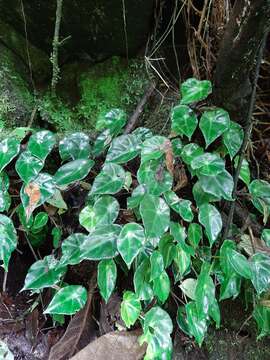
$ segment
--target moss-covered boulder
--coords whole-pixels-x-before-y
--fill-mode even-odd
[[[31,86],[29,82],[29,78],[28,69],[18,56],[17,56],[9,49],[0,43],[0,125],[8,127],[11,126],[25,126],[30,121],[30,117],[34,107],[34,98],[31,91]]]
[[[68,38],[61,47],[61,53],[62,59],[78,57],[86,57],[95,61],[100,61],[113,55],[125,55],[128,47],[128,51],[130,55],[134,55],[146,42],[152,25],[152,19],[155,0],[89,0],[74,0],[70,1],[63,1],[63,12],[61,26],[61,39]],[[51,52],[55,23],[56,1],[34,0],[23,0],[23,11],[21,2],[17,0],[0,0],[0,19],[12,25],[20,34],[25,34],[25,24],[29,41],[49,54]]]

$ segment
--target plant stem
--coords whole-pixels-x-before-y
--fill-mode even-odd
[[[237,187],[241,169],[242,164],[244,159],[245,153],[248,143],[250,139],[253,123],[252,119],[253,111],[256,99],[256,92],[257,84],[259,76],[260,67],[262,60],[264,48],[266,43],[267,33],[266,33],[258,49],[257,61],[256,64],[254,80],[252,92],[249,104],[249,107],[247,121],[244,132],[244,137],[240,152],[238,164],[234,176],[234,185],[232,194],[233,200],[230,207],[228,218],[225,229],[223,235],[223,240],[230,236],[230,232],[234,214],[236,199]]]
[[[51,57],[51,60],[53,68],[53,72],[51,84],[51,89],[53,94],[55,94],[55,91],[57,83],[59,79],[59,72],[60,72],[58,60],[59,46],[60,45],[59,38],[60,29],[62,14],[62,8],[63,0],[57,0],[56,17],[55,24],[55,28],[53,42],[53,49]]]

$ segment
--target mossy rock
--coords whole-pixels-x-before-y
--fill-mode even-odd
[[[58,131],[67,131],[93,129],[99,115],[113,108],[120,108],[127,112],[128,116],[132,114],[143,95],[149,83],[148,73],[146,73],[143,60],[139,59],[131,60],[128,65],[126,61],[117,57],[114,57],[101,63],[90,66],[84,63],[74,63],[63,67],[61,79],[58,88],[58,98],[53,98],[47,93],[39,100],[39,108],[42,119],[49,123]]]
[[[16,126],[24,126],[29,122],[32,111],[34,107],[34,98],[31,91],[31,87],[29,83],[29,75],[27,67],[23,63],[14,53],[3,45],[0,45],[0,119],[3,125],[7,127]]]

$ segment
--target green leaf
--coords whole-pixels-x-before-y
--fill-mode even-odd
[[[142,143],[141,142],[136,136],[132,134],[127,134],[129,135],[122,135],[118,137],[113,140],[107,154],[106,161],[115,163],[120,164],[126,163],[131,160],[135,158],[140,152]]]
[[[72,160],[83,159],[88,159],[90,156],[91,152],[90,141],[89,136],[82,132],[77,132],[63,138],[59,143],[59,152],[62,160],[64,161],[72,159]]]
[[[81,250],[82,244],[86,241],[87,237],[85,234],[77,233],[73,233],[75,234],[72,234],[63,241],[61,249],[62,249],[62,256],[59,262],[63,265],[75,265],[81,262]]]
[[[150,257],[151,271],[151,278],[149,279],[153,280],[157,278],[161,275],[164,270],[164,261],[161,252],[156,250],[156,251],[153,252]]]
[[[60,190],[58,189],[56,189],[52,197],[46,200],[47,203],[55,207],[63,210],[67,210],[68,208],[68,207],[63,198]]]
[[[212,195],[217,198],[223,198],[227,200],[232,200],[232,194],[234,183],[232,176],[225,169],[224,171],[214,176],[199,176],[200,185],[203,191],[207,193]]]
[[[243,159],[243,160],[240,171],[239,177],[248,187],[250,183],[251,174],[250,176],[249,162],[245,159]],[[235,169],[237,168],[238,164],[239,157],[238,156],[235,158],[234,165]]]
[[[27,183],[28,182],[36,177],[39,173],[43,167],[44,165],[43,161],[36,157],[32,155],[30,151],[24,151],[19,157],[16,163],[15,167],[18,174],[23,181]]]
[[[196,303],[193,301],[186,304],[185,309],[186,307],[187,320],[189,331],[194,337],[198,344],[201,346],[207,331],[207,322],[205,317],[203,313],[199,313],[197,309]]]
[[[152,195],[146,194],[140,204],[140,212],[145,229],[146,236],[151,238],[158,237],[162,236],[169,227],[170,219],[170,212],[169,208],[163,199]]]
[[[117,247],[117,239],[121,231],[121,226],[117,225],[105,225],[98,228],[88,236],[82,244],[80,248],[81,252],[81,260],[87,259],[90,260],[96,260],[109,259],[114,257],[118,254]]]
[[[60,228],[56,227],[54,227],[51,232],[53,239],[53,246],[56,250],[59,247],[62,235],[62,232]]]
[[[31,136],[28,143],[27,150],[32,153],[32,155],[37,157],[42,160],[45,160],[48,155],[52,150],[55,144],[56,144],[56,140],[55,135],[51,132],[47,130],[37,132]]]
[[[171,264],[174,258],[175,254],[175,250],[176,248],[174,244],[174,240],[172,236],[167,234],[160,239],[159,244],[159,250],[162,255],[164,263],[164,267],[165,269],[169,267]]]
[[[239,295],[241,288],[241,277],[235,273],[234,272],[229,275],[225,277],[224,281],[222,281],[220,291],[220,300],[224,300],[232,297],[234,299]]]
[[[50,287],[58,283],[66,272],[66,267],[59,263],[60,262],[51,255],[44,257],[44,259],[36,261],[29,269],[26,277],[24,286],[23,290],[40,290],[47,287]]]
[[[165,193],[164,192],[164,197],[168,205],[176,212],[181,216],[184,221],[190,222],[192,221],[194,216],[192,210],[192,205],[191,201],[187,200],[180,199],[173,191],[169,191]]]
[[[86,303],[87,299],[87,292],[85,288],[81,286],[77,285],[69,285],[59,290],[55,295],[45,311],[43,312],[46,314],[54,314],[73,315],[84,307]]]
[[[209,315],[209,310],[213,303],[215,299],[215,286],[212,279],[210,275],[210,264],[206,262],[204,262],[202,266],[201,271],[198,277],[196,289],[195,293],[196,307],[197,305],[198,314],[203,314],[207,317],[208,313]]]
[[[165,357],[161,355],[166,351],[171,350],[172,345],[170,335],[173,330],[173,324],[171,319],[167,312],[162,309],[161,307],[155,306],[148,311],[145,315],[143,326],[143,335],[139,339],[140,345],[144,342],[148,343],[146,354],[146,359],[162,359],[160,358],[170,359],[170,355]]]
[[[114,135],[110,129],[107,129],[98,135],[94,143],[93,150],[93,154],[94,156],[98,156],[102,154],[102,153],[110,144],[113,138],[113,134]]]
[[[265,229],[262,231],[261,238],[264,241],[268,247],[270,247],[270,229]]]
[[[133,261],[142,249],[145,242],[145,236],[143,227],[141,225],[134,223],[128,223],[123,226],[119,236],[117,240],[117,247],[119,252],[129,269],[130,269],[131,265]]]
[[[100,114],[96,123],[96,130],[101,131],[99,130],[109,129],[114,133],[119,133],[119,132],[127,122],[127,116],[125,112],[123,110],[115,108],[116,109],[112,109],[106,113]]]
[[[210,153],[205,153],[201,155],[196,157],[192,160],[190,165],[193,170],[197,170],[196,173],[200,175],[211,176],[215,176],[225,171],[225,164],[224,160],[219,157],[218,155]]]
[[[33,213],[34,209],[41,205],[53,196],[56,188],[54,180],[52,176],[46,173],[40,173],[34,180],[27,184],[24,184],[21,189],[20,194],[21,199],[23,206],[29,217]]]
[[[241,254],[231,248],[229,248],[227,252],[227,257],[230,264],[236,273],[241,276],[247,279],[251,279],[252,275],[252,269],[251,265],[244,255]]]
[[[184,251],[180,244],[177,244],[175,248],[174,263],[175,268],[176,266],[175,281],[176,282],[178,282],[180,280],[189,272],[191,263],[191,259],[190,254]]]
[[[193,278],[188,278],[184,280],[179,286],[183,293],[190,298],[190,299],[195,300],[195,295],[197,283],[197,280]]]
[[[193,187],[192,191],[193,195],[193,196],[198,207],[206,203],[217,201],[220,199],[216,197],[215,196],[208,193],[203,190],[201,185],[200,181],[197,181]]]
[[[251,280],[254,287],[259,295],[265,291],[269,290],[270,286],[270,258],[268,255],[261,253],[257,253],[252,256],[251,261],[251,267],[252,271],[251,275]]]
[[[31,228],[31,231],[38,232],[42,229],[44,228],[44,227],[47,223],[49,218],[47,213],[45,212],[40,212],[35,216],[33,224]]]
[[[101,171],[96,177],[92,186],[91,193],[91,195],[104,194],[114,194],[120,191],[124,185],[125,181],[125,171],[120,165],[111,163],[106,163],[103,167]]]
[[[193,247],[195,249],[198,247],[199,243],[202,238],[202,229],[200,225],[195,223],[191,223],[188,228],[188,240],[189,242]]]
[[[1,173],[3,169],[16,157],[20,150],[20,142],[15,138],[7,137],[9,138],[6,138],[0,142],[0,171]]]
[[[186,316],[186,311],[184,306],[179,306],[177,312],[177,318],[176,316],[177,323],[180,329],[186,334],[191,337],[192,336],[193,336],[189,331],[189,329]]]
[[[107,303],[115,287],[117,276],[117,268],[115,262],[111,259],[107,259],[100,261],[98,265],[98,272],[97,281],[100,292],[100,293],[105,301]]]
[[[117,219],[120,208],[118,201],[113,197],[109,195],[105,195],[96,200],[93,206],[89,205],[84,208],[80,213],[79,218],[80,223],[87,231],[92,232],[94,229],[103,225],[109,225],[115,222],[116,218]]]
[[[170,280],[168,276],[166,271],[164,270],[159,276],[153,280],[153,290],[155,295],[162,304],[168,299],[170,292]]]
[[[200,122],[199,126],[203,134],[206,143],[206,147],[207,147],[228,129],[230,125],[230,120],[228,112],[222,109],[218,108],[217,109],[204,112],[200,120]]]
[[[213,244],[216,240],[222,229],[222,221],[221,216],[219,212],[213,205],[208,204],[204,204],[199,207],[199,222],[204,226],[208,240],[209,240],[210,246],[214,245]]]
[[[1,172],[0,175],[0,212],[3,212],[8,210],[11,204],[11,200],[10,196],[8,192],[9,186],[9,179],[8,175],[4,172]]]
[[[244,135],[242,127],[238,124],[236,122],[230,121],[230,123],[229,127],[223,134],[223,142],[229,153],[231,160],[237,154],[241,147],[243,140]]]
[[[182,98],[181,100],[181,104],[189,104],[203,100],[210,94],[211,94],[212,90],[211,82],[206,80],[201,81],[196,79],[197,78],[191,78],[182,83],[181,88],[181,94]]]
[[[261,180],[253,180],[249,185],[249,191],[252,196],[252,202],[255,207],[264,215],[264,223],[266,223],[269,216],[270,210],[270,185],[267,181]]]
[[[150,263],[148,258],[146,258],[146,259],[142,261],[135,271],[133,280],[134,284],[135,291],[140,300],[151,300],[153,296],[153,292],[152,288],[150,284]]]
[[[146,190],[145,185],[138,185],[133,191],[130,198],[129,196],[127,199],[127,208],[129,209],[133,209],[139,206],[146,193]]]
[[[145,140],[142,145],[141,158],[141,162],[142,164],[149,161],[150,160],[156,160],[160,158],[164,155],[165,151],[166,143],[168,140],[166,137],[157,135],[152,137]]]
[[[121,303],[121,317],[127,327],[129,328],[134,325],[139,316],[141,312],[141,304],[139,299],[137,295],[134,293],[130,291],[125,291],[123,295],[123,300]]]
[[[189,140],[190,140],[197,126],[198,122],[196,115],[193,111],[192,109],[187,106],[183,105],[178,105],[180,106],[176,106],[172,109],[171,118],[172,125],[171,126],[171,131],[177,135],[183,135],[187,136]]]
[[[3,261],[3,266],[5,271],[7,272],[8,270],[8,266],[12,252],[16,249],[17,245],[17,234],[12,221],[10,218],[2,214],[0,214],[0,260]]]
[[[94,160],[83,159],[79,159],[67,163],[61,166],[56,172],[54,176],[54,180],[57,185],[57,186],[62,187],[66,186],[76,181],[77,181],[81,180],[87,176],[94,164]]]
[[[193,160],[197,157],[203,154],[203,148],[198,145],[195,143],[191,143],[186,145],[185,145],[182,150],[181,157],[184,162],[188,165],[190,165]]]
[[[256,320],[257,326],[259,330],[259,335],[257,338],[257,340],[265,336],[268,336],[270,333],[270,308],[265,306],[257,305],[256,305],[252,314],[255,320]]]
[[[215,298],[209,309],[209,314],[211,318],[215,321],[217,330],[219,328],[220,328],[221,317],[219,305],[216,299]]]
[[[164,163],[157,160],[151,160],[142,164],[141,164],[139,169],[137,173],[137,177],[140,184],[144,184],[148,192],[153,195],[160,195],[165,192],[170,190],[172,186],[173,182],[173,178],[169,172],[165,168]]]
[[[181,156],[181,153],[183,148],[183,144],[181,140],[182,139],[176,138],[174,139],[172,139],[171,142],[173,153],[174,156],[176,157]]]
[[[146,139],[154,137],[153,136],[153,134],[151,130],[147,128],[141,127],[139,127],[135,129],[132,133],[134,135],[139,138],[143,143]]]

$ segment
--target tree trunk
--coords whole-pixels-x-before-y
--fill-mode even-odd
[[[261,43],[269,31],[270,25],[270,0],[236,0],[235,4],[220,47],[214,79],[214,103],[226,109],[230,113],[232,120],[236,121],[245,127],[252,86],[253,71],[256,60],[256,56]]]

